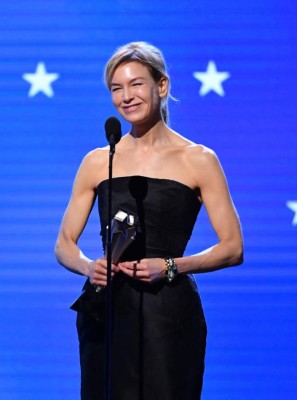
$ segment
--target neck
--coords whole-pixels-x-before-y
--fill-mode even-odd
[[[161,117],[159,117],[154,120],[151,120],[149,124],[146,123],[142,124],[133,124],[129,134],[133,141],[134,145],[146,145],[151,146],[163,139],[164,135],[168,128]]]

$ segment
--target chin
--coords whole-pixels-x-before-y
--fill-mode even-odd
[[[146,117],[141,116],[136,114],[135,112],[134,116],[132,112],[131,114],[121,114],[124,119],[128,122],[135,125],[142,124],[148,121],[148,118]]]

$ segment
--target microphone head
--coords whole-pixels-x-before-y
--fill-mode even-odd
[[[115,146],[120,140],[122,135],[121,128],[121,124],[118,118],[112,116],[107,119],[105,123],[105,127],[106,137],[108,142],[111,146]]]

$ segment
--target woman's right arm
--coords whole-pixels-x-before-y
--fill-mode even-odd
[[[59,263],[71,271],[82,275],[89,276],[89,268],[92,261],[83,255],[77,244],[79,238],[85,226],[94,203],[96,197],[91,175],[88,172],[91,165],[91,156],[87,155],[82,162],[77,173],[73,186],[71,197],[63,218],[59,232],[55,248],[55,254]]]
[[[98,170],[99,166],[93,151],[85,157],[76,175],[70,200],[64,215],[56,243],[55,250],[56,257],[59,263],[72,272],[89,277],[92,284],[99,285],[106,285],[106,260],[102,258],[94,261],[85,256],[80,249],[77,244],[79,238],[84,229],[96,198],[96,187],[98,183]],[[118,269],[113,265],[113,273]]]

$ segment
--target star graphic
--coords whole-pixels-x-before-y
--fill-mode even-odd
[[[295,214],[292,221],[292,225],[297,225],[297,201],[287,201],[286,206],[287,204],[287,207],[291,209]]]
[[[45,65],[43,62],[39,62],[36,69],[35,73],[23,73],[23,79],[30,83],[31,87],[27,96],[31,97],[35,96],[37,93],[42,92],[49,97],[53,97],[54,93],[51,86],[52,82],[53,82],[59,78],[59,74],[55,73],[47,73]]]
[[[222,84],[222,83],[230,77],[230,74],[227,72],[218,72],[216,65],[214,61],[209,61],[206,72],[194,72],[193,75],[196,79],[202,82],[202,84],[199,92],[200,96],[204,96],[209,92],[213,91],[219,95],[224,97],[225,93]]]

